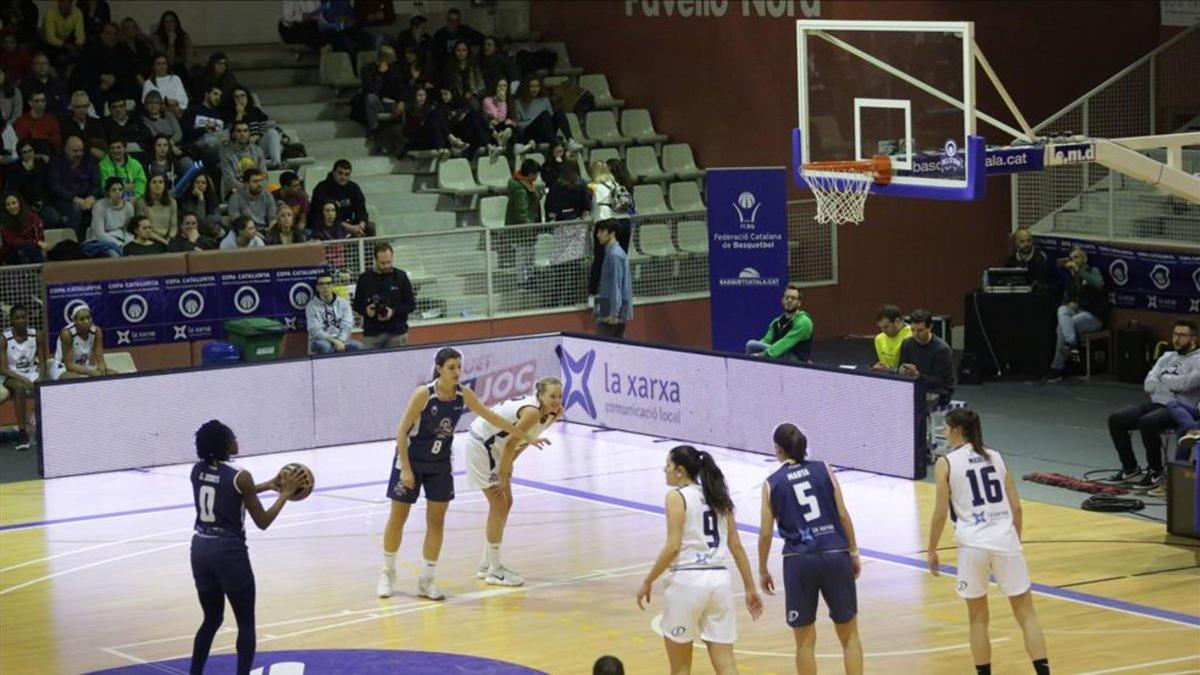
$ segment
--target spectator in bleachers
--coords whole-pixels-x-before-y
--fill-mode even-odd
[[[0,186],[3,186],[3,177],[6,172],[8,167],[20,160],[17,151],[19,140],[14,129],[7,118],[0,115]]]
[[[419,89],[431,90],[435,87],[426,65],[420,62],[416,53],[410,49],[406,49],[403,53],[403,69],[406,74],[406,90],[411,94]],[[427,92],[432,95],[437,92]]]
[[[489,146],[489,155],[499,154],[505,151],[511,143],[515,128],[515,121],[509,116],[508,97],[509,93],[508,80],[501,79],[495,82],[491,95],[483,99],[482,110],[489,127],[492,142]],[[515,153],[518,157],[531,149],[534,144],[524,144],[514,147]]]
[[[798,284],[789,283],[785,289],[782,299],[783,313],[771,321],[766,332],[760,340],[748,340],[745,349],[747,354],[783,361],[798,363],[806,363],[811,361],[813,330],[813,322],[810,315],[802,309],[803,295]]]
[[[503,79],[512,84],[514,92],[520,78],[520,72],[513,62],[503,50],[495,37],[489,36],[483,39],[478,60],[480,69],[486,82],[494,82]]]
[[[353,7],[357,25],[363,28],[380,28],[394,25],[396,21],[396,15],[392,0],[354,0]]]
[[[931,406],[943,406],[950,403],[956,383],[952,350],[944,340],[933,333],[933,321],[930,311],[918,309],[911,313],[912,336],[901,343],[898,374],[920,381],[924,386],[927,403]]]
[[[156,238],[154,229],[148,217],[141,215],[135,215],[130,221],[128,228],[131,234],[131,240],[122,247],[122,256],[133,256],[152,255],[166,253],[168,249],[165,243]]]
[[[514,114],[519,141],[532,144],[544,143],[549,144],[556,143],[560,135],[565,141],[567,151],[578,152],[583,146],[573,139],[565,114],[559,111],[555,111],[549,99],[544,92],[541,78],[529,77],[521,88],[520,94],[514,104]]]
[[[78,137],[83,140],[86,148],[93,157],[98,160],[104,157],[108,147],[108,140],[105,128],[101,120],[91,114],[92,106],[87,92],[80,90],[72,93],[70,107],[70,114],[62,119],[60,123],[61,132],[64,138],[74,136]]]
[[[369,219],[364,195],[358,184],[351,180],[352,166],[348,160],[339,158],[326,178],[316,185],[312,193],[312,203],[323,204],[329,200],[336,204],[338,221],[343,224],[348,236],[353,237],[374,236],[374,228]],[[316,214],[323,222],[324,214]],[[310,214],[310,229],[314,219]]]
[[[118,25],[107,22],[101,29],[97,37],[87,44],[72,77],[73,88],[86,90],[95,100],[99,112],[107,101],[139,98],[140,88],[136,80],[138,65],[130,61],[128,53],[120,48]]]
[[[161,176],[165,179],[168,190],[173,190],[180,179],[193,164],[192,160],[182,153],[171,141],[169,135],[155,135],[151,148],[151,154],[145,167],[148,177]]]
[[[106,137],[110,139],[119,138],[126,142],[127,151],[135,154],[144,152],[148,156],[152,155],[151,137],[147,129],[130,115],[126,99],[120,98],[108,102],[109,114],[102,120]]]
[[[139,87],[143,84],[146,77],[147,64],[152,64],[155,52],[151,46],[148,38],[141,30],[135,19],[126,16],[120,23],[120,48],[125,52],[126,56],[138,68],[137,79]]]
[[[172,238],[176,237],[178,230],[178,207],[168,188],[165,177],[160,174],[149,178],[145,194],[134,202],[136,216],[147,218],[151,226],[150,238],[166,246]]]
[[[55,116],[66,112],[67,102],[67,90],[64,82],[53,74],[49,59],[45,53],[37,53],[32,57],[30,74],[21,82],[22,94],[26,104],[32,106],[32,101],[36,93],[44,94],[46,101],[45,110]]]
[[[628,258],[617,242],[616,232],[618,227],[615,221],[610,219],[597,222],[595,230],[597,249],[604,250],[603,264],[594,304],[594,312],[598,334],[609,337],[622,338],[628,322],[633,316],[632,275]]]
[[[564,143],[560,141],[555,141],[550,146],[546,161],[542,164],[541,174],[544,185],[551,186],[558,182],[558,176],[564,164],[570,161],[574,164],[574,159],[568,159],[566,147]]]
[[[283,0],[281,17],[277,27],[282,43],[294,45],[304,45],[315,51],[322,45],[318,29],[317,17],[320,12],[320,4],[318,0]]]
[[[274,195],[275,199],[281,204],[280,211],[284,207],[292,211],[295,217],[295,222],[303,230],[304,224],[308,222],[309,198],[298,175],[291,171],[284,171],[279,178],[279,186]]]
[[[27,427],[31,420],[29,402],[34,400],[34,384],[44,377],[45,360],[44,349],[36,329],[29,327],[29,312],[25,305],[16,302],[8,311],[10,327],[0,334],[0,376],[4,376],[3,385],[12,393],[18,434],[17,450],[29,450]]]
[[[90,256],[101,256],[118,257],[121,253],[121,248],[131,239],[126,227],[135,214],[132,202],[125,197],[124,183],[120,177],[112,176],[103,182],[105,198],[97,201],[91,211],[91,225],[89,231],[89,238],[82,243],[83,250]]]
[[[592,181],[589,185],[592,195],[592,221],[598,223],[611,220],[615,222],[616,239],[623,252],[628,253],[631,236],[631,228],[628,216],[632,205],[632,197],[630,191],[614,176],[609,162],[602,160],[596,160],[591,163],[590,170]],[[596,296],[606,253],[603,247],[594,247],[593,260],[589,276],[589,296]]]
[[[359,351],[363,344],[351,339],[354,326],[354,315],[347,299],[334,293],[332,285],[334,277],[327,273],[321,273],[316,280],[316,292],[305,307],[310,354],[327,354],[332,352]]]
[[[94,37],[99,35],[105,25],[111,23],[111,11],[107,0],[77,0],[76,5],[81,11],[83,18],[85,33],[90,40]]]
[[[398,34],[395,46],[397,52],[403,54],[410,51],[416,56],[416,60],[423,68],[432,65],[430,52],[431,38],[428,32],[428,19],[420,14],[414,14],[409,21],[409,27]]]
[[[191,183],[180,195],[178,199],[180,211],[185,211],[197,214],[200,222],[200,231],[206,236],[218,239],[224,236],[224,230],[222,226],[219,211],[220,201],[212,185],[212,181],[206,173],[201,172],[196,174]]]
[[[185,155],[182,145],[184,138],[183,130],[179,121],[172,115],[165,113],[162,96],[158,91],[153,91],[144,96],[140,122],[149,137],[165,135],[171,139],[172,145],[172,153],[177,156]]]
[[[400,149],[383,146],[380,131],[380,115],[388,114],[395,125],[401,124],[404,114],[404,103],[407,93],[406,75],[396,63],[396,53],[392,47],[385,45],[378,48],[376,62],[365,67],[362,77],[363,113],[368,136],[372,138],[377,150],[383,150],[382,154],[389,154]]]
[[[4,264],[13,265],[40,263],[44,261],[46,252],[50,248],[45,241],[43,221],[35,211],[29,207],[17,192],[9,191],[3,195],[3,210],[0,214],[0,256]]]
[[[505,220],[505,225],[514,225],[541,222],[539,193],[535,183],[541,166],[533,159],[525,159],[509,180],[506,191],[508,198]]]
[[[109,177],[118,177],[124,182],[126,198],[132,201],[140,197],[145,193],[147,181],[145,170],[139,161],[127,154],[124,139],[114,139],[109,142],[109,152],[99,161],[99,171],[100,181],[106,184]]]
[[[316,201],[316,207],[309,213],[319,218],[314,222],[310,222],[310,234],[313,239],[322,240],[333,240],[344,239],[350,236],[345,227],[345,222],[339,219],[337,204],[333,201]]]
[[[437,67],[442,69],[451,60],[457,50],[457,44],[461,42],[470,47],[480,47],[484,39],[484,35],[471,27],[462,23],[461,11],[453,8],[447,11],[446,24],[435,33],[430,43],[430,49]]]
[[[188,73],[191,44],[190,35],[184,29],[178,16],[173,10],[167,10],[162,13],[150,37],[150,43],[155,52],[165,55],[168,59],[170,70],[175,73],[184,76]]]
[[[442,77],[444,85],[450,87],[456,95],[470,105],[476,110],[480,110],[482,98],[488,94],[487,83],[482,74],[475,58],[471,55],[470,48],[467,42],[461,41],[455,45],[452,58],[443,69]]]
[[[904,320],[900,310],[896,305],[887,304],[879,308],[875,317],[877,326],[880,331],[874,338],[874,344],[877,360],[871,368],[876,371],[895,372],[900,364],[900,348],[904,340],[908,339],[913,333],[912,329]]]
[[[12,124],[20,140],[32,143],[38,155],[49,157],[58,152],[62,146],[62,138],[61,131],[57,118],[47,112],[47,96],[45,92],[34,92],[29,97],[29,110]]]
[[[565,162],[558,172],[555,182],[549,186],[545,204],[546,221],[563,221],[583,219],[587,217],[591,207],[591,193],[581,179],[575,162]]]
[[[192,103],[180,124],[184,135],[184,149],[191,148],[189,154],[202,160],[210,167],[217,167],[224,142],[225,119],[220,107],[223,91],[215,85],[206,90],[201,101]]]
[[[408,317],[415,307],[415,295],[412,284],[405,272],[393,265],[394,253],[390,244],[385,241],[377,241],[373,247],[375,265],[361,274],[356,283],[353,305],[354,311],[363,316],[363,346],[367,349],[402,347],[408,345]]]
[[[241,178],[242,188],[229,199],[228,210],[230,217],[246,216],[252,219],[259,230],[265,232],[269,226],[275,222],[277,213],[275,199],[265,187],[266,173],[255,166],[244,170]]]
[[[481,113],[473,108],[451,89],[446,86],[438,90],[440,101],[438,109],[446,120],[450,131],[449,140],[452,148],[456,153],[463,152],[468,160],[473,159],[489,145],[490,136],[486,122]]]
[[[203,250],[216,250],[219,244],[216,240],[201,233],[199,229],[200,222],[197,214],[185,211],[181,216],[178,235],[168,243],[168,252],[187,252]]]
[[[450,158],[450,130],[445,116],[436,105],[430,104],[428,91],[422,87],[413,91],[413,97],[407,108],[404,125],[404,135],[408,142],[408,148],[415,150],[434,150],[439,152],[440,158],[444,160]]]
[[[265,155],[267,169],[272,171],[283,166],[282,152],[283,148],[282,133],[278,127],[259,106],[255,105],[249,89],[237,84],[231,91],[226,121],[233,126],[240,122],[246,122],[249,126],[249,142],[258,145]]]
[[[6,74],[6,80],[17,86],[22,85],[24,81],[32,71],[32,55],[25,47],[18,43],[17,37],[8,29],[8,25],[5,21],[4,25],[5,29],[0,34],[0,69]],[[24,112],[22,107],[18,112]]]
[[[97,200],[101,185],[97,163],[84,149],[83,141],[79,137],[71,136],[65,141],[63,153],[52,161],[49,168],[49,179],[52,198],[50,205],[59,215],[64,226],[69,227],[82,237],[83,233],[83,224],[90,221],[90,213]]]
[[[1062,302],[1057,311],[1056,342],[1056,351],[1051,364],[1051,371],[1045,380],[1049,383],[1062,380],[1064,367],[1068,358],[1078,359],[1078,335],[1101,330],[1108,318],[1109,305],[1103,276],[1099,268],[1088,264],[1087,254],[1080,247],[1073,247],[1062,265],[1069,274]]]
[[[7,190],[19,193],[26,204],[38,211],[43,221],[47,221],[52,228],[65,227],[64,219],[51,205],[53,201],[48,165],[36,152],[33,144],[25,141],[18,144],[18,162],[10,164],[7,171],[5,186]]]
[[[31,0],[6,0],[0,8],[0,22],[6,30],[20,37],[23,43],[27,44],[38,34],[39,18],[39,11],[37,5]]]
[[[216,51],[211,54],[203,69],[197,78],[195,91],[199,94],[214,86],[219,87],[222,91],[222,101],[229,101],[234,89],[242,86],[233,72],[229,68],[227,55],[221,51]]]
[[[182,119],[189,105],[189,98],[185,85],[179,76],[171,73],[169,61],[166,55],[160,53],[155,55],[152,64],[151,74],[143,83],[142,95],[143,99],[150,91],[156,91],[161,94],[167,111],[178,119]]]
[[[264,247],[265,243],[259,234],[253,220],[245,216],[238,216],[231,220],[228,234],[221,240],[219,248],[225,250],[239,248],[255,248]]]
[[[221,151],[220,162],[222,194],[228,199],[229,195],[243,188],[242,177],[247,169],[254,168],[267,171],[267,163],[264,152],[258,145],[251,143],[249,123],[243,121],[232,124],[229,141]]]
[[[78,60],[82,48],[86,40],[82,13],[74,4],[73,0],[55,0],[54,4],[47,10],[43,24],[42,41],[47,54],[59,69],[65,69]]]
[[[0,65],[0,114],[6,122],[10,123],[24,113],[24,100],[20,88],[16,86],[16,80],[9,77],[2,65]]]
[[[373,40],[358,24],[350,0],[322,0],[317,18],[319,33],[323,42],[329,45],[333,50],[348,53],[353,66],[357,72],[357,51],[373,48]]]
[[[300,226],[293,211],[282,204],[278,204],[276,217],[275,221],[268,230],[264,241],[268,246],[304,243],[308,241],[308,237],[304,229]]]

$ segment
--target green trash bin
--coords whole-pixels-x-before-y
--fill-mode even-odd
[[[224,323],[229,342],[237,346],[241,353],[243,362],[258,362],[276,360],[280,357],[283,337],[286,331],[281,321],[271,318],[250,317],[229,320]]]

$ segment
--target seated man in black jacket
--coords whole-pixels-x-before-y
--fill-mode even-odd
[[[1052,285],[1052,266],[1046,254],[1036,247],[1031,230],[1027,227],[1020,227],[1012,234],[1012,251],[1005,262],[1004,267],[1013,268],[1023,268],[1028,270],[1030,281],[1035,291],[1046,292],[1050,290]]]
[[[933,321],[930,311],[918,309],[912,312],[910,320],[913,335],[901,342],[898,374],[920,381],[924,386],[927,404],[932,408],[949,404],[956,384],[952,351],[949,345],[939,337],[933,334]]]
[[[352,164],[345,158],[336,160],[328,176],[314,187],[311,197],[310,204],[319,205],[332,200],[337,206],[337,220],[342,223],[351,237],[375,236],[375,227],[369,220],[364,194],[358,184],[351,180]],[[309,228],[313,229],[320,225],[323,214],[320,208],[312,208],[309,212]]]
[[[1051,364],[1051,372],[1047,377],[1048,383],[1062,380],[1064,366],[1068,358],[1078,358],[1078,335],[1100,330],[1105,324],[1108,314],[1108,298],[1103,277],[1099,268],[1089,265],[1087,255],[1080,247],[1074,247],[1060,263],[1069,273],[1062,303],[1057,310],[1056,351]]]
[[[375,267],[363,272],[358,279],[353,302],[353,309],[363,317],[363,348],[368,349],[404,346],[408,344],[408,316],[415,308],[415,294],[411,283],[405,271],[393,267],[393,249],[387,242],[379,241],[374,246]]]

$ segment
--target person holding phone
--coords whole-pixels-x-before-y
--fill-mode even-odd
[[[1062,304],[1057,308],[1056,349],[1046,381],[1053,382],[1061,381],[1067,358],[1078,359],[1078,335],[1101,330],[1107,318],[1109,307],[1103,276],[1098,268],[1089,264],[1087,254],[1079,247],[1073,247],[1067,257],[1058,259],[1058,266],[1066,270],[1069,276],[1064,292]]]

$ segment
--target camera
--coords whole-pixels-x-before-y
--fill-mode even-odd
[[[380,294],[375,294],[370,296],[367,303],[367,306],[374,305],[376,312],[376,316],[387,314],[394,312],[390,299]]]

